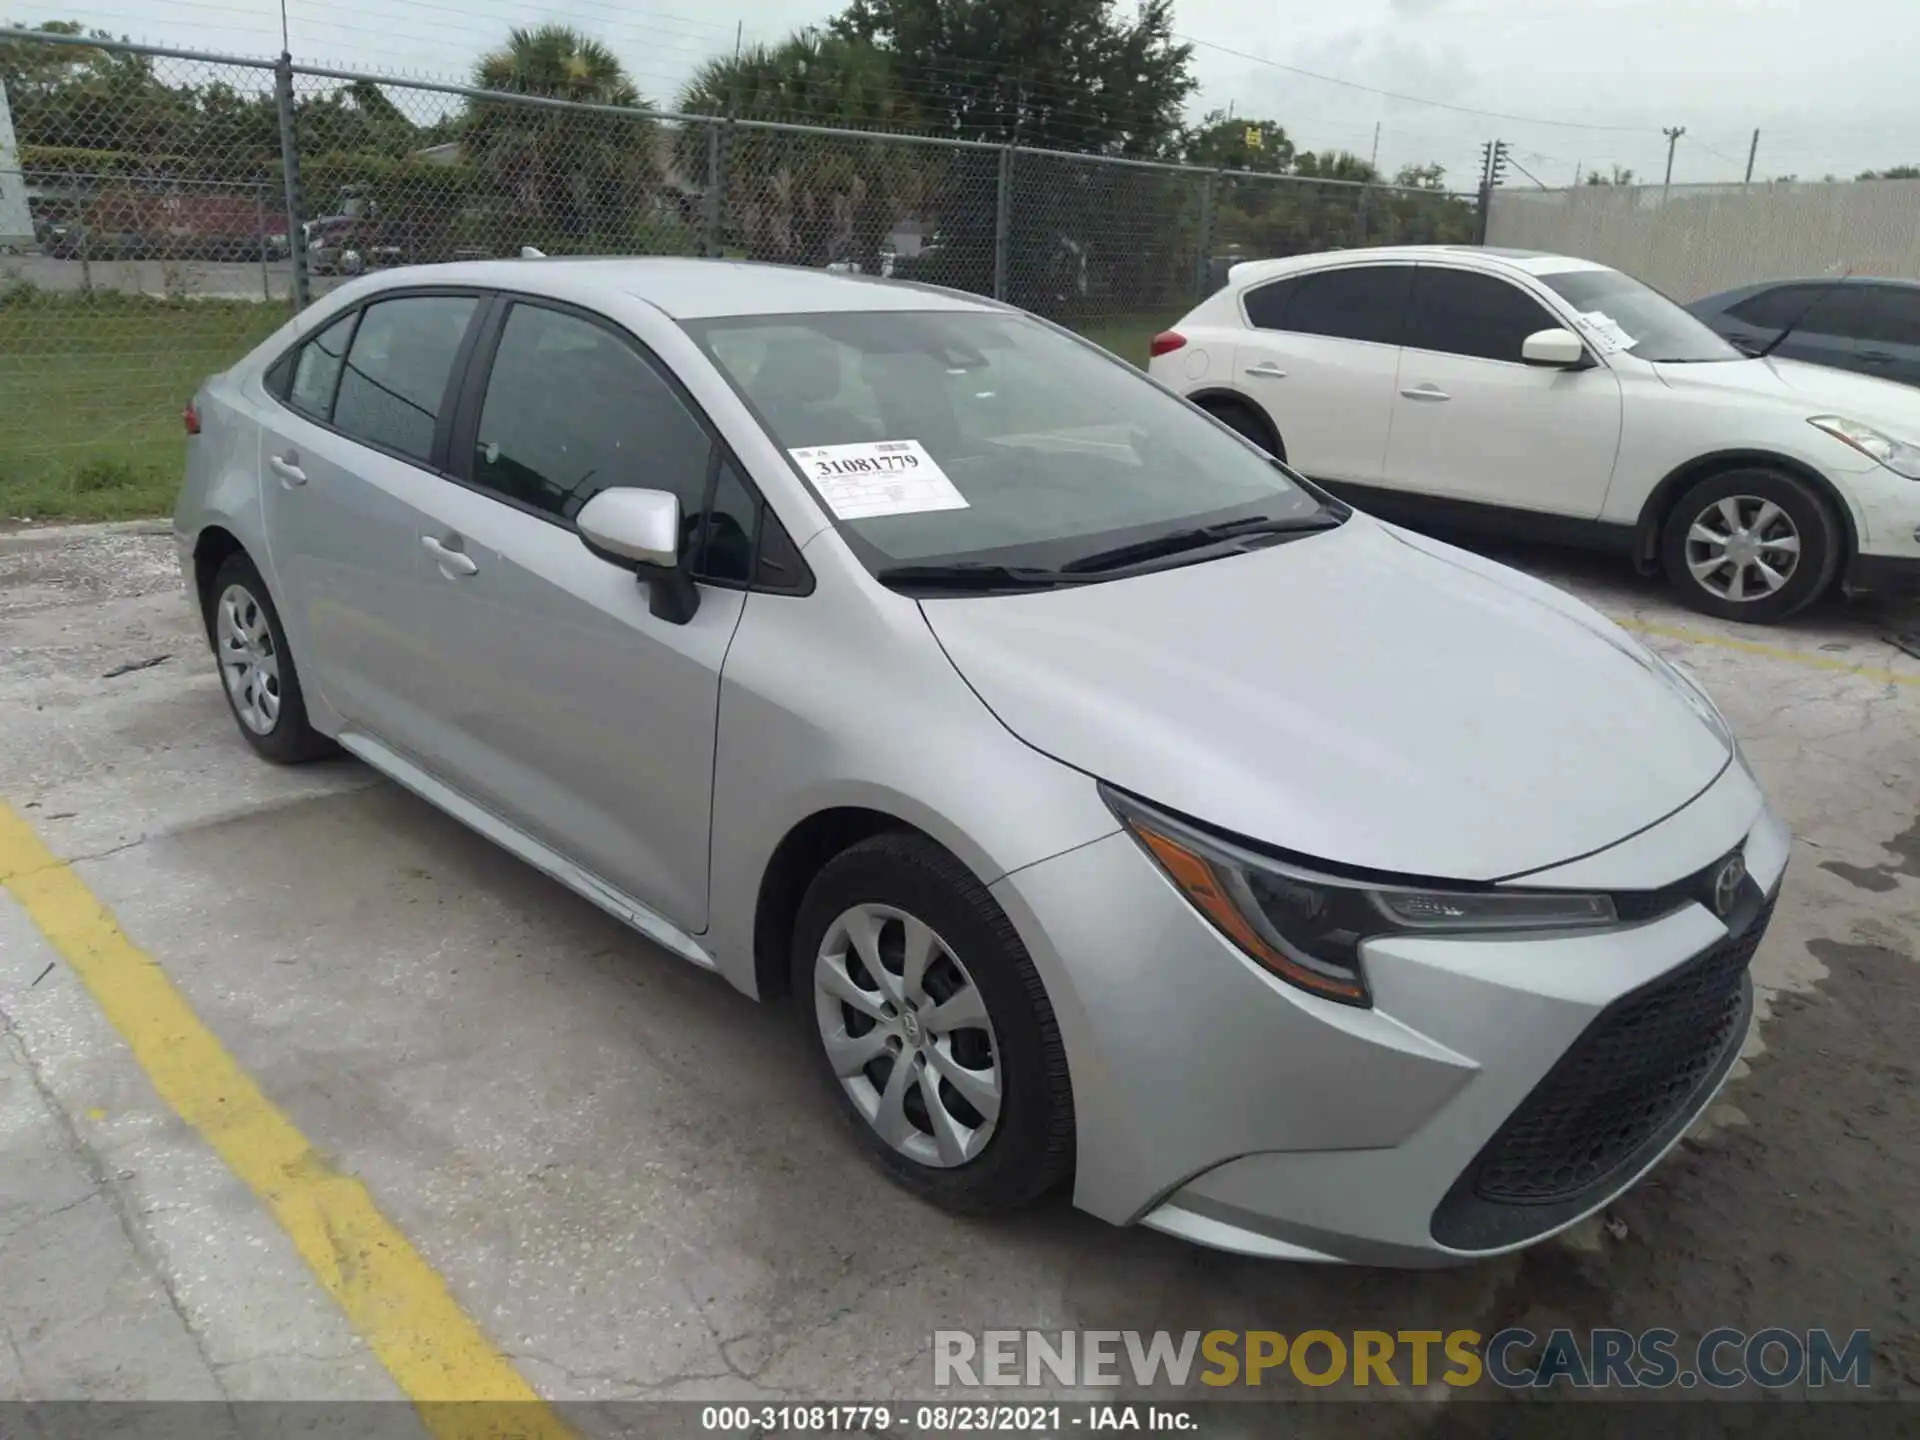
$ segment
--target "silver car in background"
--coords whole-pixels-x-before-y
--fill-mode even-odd
[[[788,996],[835,1099],[883,1169],[927,1200],[963,1213],[1008,1209],[1067,1183],[1084,1210],[1251,1255],[1431,1266],[1531,1244],[1604,1205],[1658,1160],[1714,1095],[1739,1049],[1752,1007],[1747,969],[1776,897],[1789,846],[1716,708],[1693,681],[1559,590],[1345,507],[1137,371],[1046,323],[981,298],[870,279],[724,262],[526,259],[385,272],[340,287],[199,392],[175,532],[242,737],[276,762],[345,749],[748,996]]]

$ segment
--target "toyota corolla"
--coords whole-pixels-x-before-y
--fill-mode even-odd
[[[1355,511],[1139,372],[1044,322],[988,300],[878,280],[722,262],[524,260],[384,272],[341,286],[196,394],[176,526],[182,563],[242,738],[278,763],[345,750],[749,996],[789,1001],[827,1088],[882,1169],[930,1202],[966,1213],[1014,1208],[1062,1185],[1093,1215],[1259,1256],[1419,1265],[1454,1262],[1534,1243],[1605,1204],[1654,1164],[1709,1102],[1741,1047],[1752,1007],[1748,965],[1772,911],[1789,846],[1718,710],[1695,682],[1577,600],[1521,574]]]

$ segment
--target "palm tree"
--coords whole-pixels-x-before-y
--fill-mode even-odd
[[[871,268],[881,243],[896,220],[922,206],[944,155],[880,139],[869,141],[788,131],[753,130],[735,134],[726,174],[727,230],[755,258],[813,265],[843,258]],[[773,46],[756,45],[736,56],[719,57],[704,64],[683,88],[678,101],[681,112],[880,132],[919,128],[921,119],[886,57],[868,43],[807,30]],[[688,127],[680,136],[677,166],[688,175],[706,175],[706,127]]]
[[[583,109],[573,111],[478,100],[470,102],[465,137],[469,154],[516,204],[565,240],[621,232],[646,206],[658,171],[653,122],[638,91],[609,47],[565,25],[546,24],[531,28],[513,27],[505,45],[480,57],[473,70],[474,84],[482,90],[633,110],[631,119]]]

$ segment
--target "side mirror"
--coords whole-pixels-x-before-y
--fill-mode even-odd
[[[699,594],[688,573],[679,565],[680,511],[678,497],[666,491],[615,488],[599,491],[584,504],[574,520],[582,542],[598,558],[631,570],[649,587],[649,612],[668,623],[686,624],[698,610]]]
[[[1523,341],[1522,358],[1528,364],[1566,369],[1583,367],[1586,360],[1586,349],[1580,338],[1571,330],[1556,327],[1535,332]]]

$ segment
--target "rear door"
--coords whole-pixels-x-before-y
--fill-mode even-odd
[[[269,553],[281,586],[280,605],[307,685],[316,688],[351,728],[371,733],[396,749],[418,756],[433,746],[434,720],[422,704],[423,674],[434,663],[412,622],[426,588],[419,558],[420,507],[444,484],[438,473],[452,416],[451,393],[483,301],[471,290],[389,293],[351,311],[316,334],[269,376],[281,403],[265,416],[261,448],[263,515]]]
[[[1249,289],[1240,299],[1248,327],[1234,346],[1234,385],[1262,406],[1279,430],[1288,462],[1312,478],[1365,485],[1379,483],[1386,454],[1401,336],[1413,269],[1409,264],[1349,265],[1291,276]]]
[[[430,700],[437,724],[432,767],[463,793],[688,932],[706,928],[708,839],[720,671],[746,599],[763,507],[702,414],[671,375],[635,338],[602,318],[541,301],[514,298],[495,315],[477,355],[453,439],[452,478],[435,483],[407,540],[427,587],[408,627],[432,658]],[[583,504],[602,489],[623,486],[671,491],[682,503],[683,560],[697,580],[701,603],[688,623],[675,624],[651,614],[648,589],[628,570],[597,558],[584,548],[573,522]]]
[[[1623,411],[1619,380],[1603,363],[1580,371],[1528,365],[1520,354],[1526,336],[1566,323],[1533,295],[1505,277],[1423,263],[1415,273],[1405,347],[1401,350],[1384,484],[1389,488],[1498,506],[1583,518],[1598,517],[1606,495],[1619,445]]]

